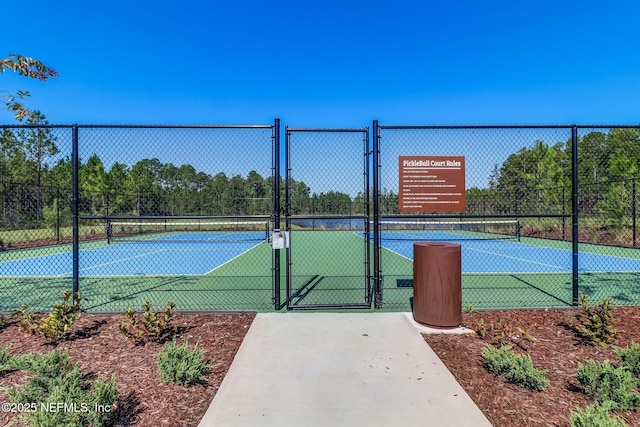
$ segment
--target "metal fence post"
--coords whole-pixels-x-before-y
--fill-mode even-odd
[[[290,217],[291,213],[290,188],[290,177],[291,173],[290,164],[290,133],[287,125],[285,127],[285,185],[285,226],[286,232],[291,232],[291,222]],[[291,282],[292,278],[291,271],[291,242],[285,249],[286,257],[286,304],[287,309],[290,309],[290,302],[289,297],[291,294]]]
[[[364,149],[364,182],[365,192],[364,197],[363,216],[365,222],[363,226],[365,235],[365,273],[367,285],[366,294],[366,299],[367,303],[371,304],[371,269],[370,246],[371,241],[370,218],[370,152],[369,129],[367,126],[363,141]],[[351,200],[350,209],[350,214],[349,227],[351,230],[352,221],[351,217],[353,213],[352,210],[353,200]]]
[[[280,118],[274,119],[273,134],[273,193],[272,197],[274,229],[280,229],[280,223],[281,219],[280,214]],[[273,301],[275,310],[280,310],[281,308],[280,254],[280,250],[273,250]]]
[[[572,158],[571,162],[572,166],[572,302],[574,306],[577,306],[579,298],[579,277],[578,273],[579,261],[579,225],[578,221],[579,217],[578,182],[578,132],[577,126],[573,125],[571,129]]]
[[[374,228],[373,232],[374,248],[374,266],[373,270],[374,278],[374,308],[378,309],[382,307],[382,276],[380,254],[380,248],[381,244],[380,239],[380,220],[381,222],[379,197],[380,193],[380,137],[378,120],[374,120],[372,128],[373,173],[373,219]]]
[[[74,295],[74,301],[76,300],[79,289],[79,202],[79,155],[78,151],[79,147],[78,138],[78,125],[74,124],[72,128],[72,253],[73,286],[72,290]]]

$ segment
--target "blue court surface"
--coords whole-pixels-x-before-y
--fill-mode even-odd
[[[211,240],[204,242],[195,242],[163,241],[159,239],[151,242],[134,242],[118,243],[81,250],[79,256],[79,269],[82,276],[116,276],[157,275],[165,276],[180,275],[203,275],[211,273],[221,266],[257,247],[265,241],[221,241]],[[72,252],[26,257],[21,259],[2,262],[2,254],[0,254],[0,276],[23,277],[60,277],[71,276]]]
[[[429,232],[423,236],[425,241],[440,241],[461,244],[462,273],[560,273],[572,271],[572,250],[547,247],[524,243],[516,240],[479,240],[470,239],[466,240],[455,234]],[[579,272],[640,272],[640,259],[586,252],[579,252]],[[413,259],[413,242],[420,241],[420,236],[414,233],[413,240],[385,240],[383,234],[382,247],[412,261]],[[611,248],[612,251],[619,251],[619,248]]]

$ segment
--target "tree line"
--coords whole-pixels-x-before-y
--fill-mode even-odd
[[[263,176],[253,169],[245,175],[210,174],[197,170],[191,165],[177,165],[162,162],[156,158],[143,159],[130,166],[119,162],[107,167],[97,154],[79,160],[79,210],[82,215],[101,216],[150,216],[203,215],[212,216],[271,215],[274,177]],[[37,228],[42,226],[69,225],[71,218],[71,195],[72,163],[70,157],[54,160],[59,152],[57,138],[50,127],[35,127],[20,129],[3,129],[0,135],[0,184],[2,188],[2,228]],[[347,194],[334,191],[315,193],[303,182],[292,179],[289,184],[292,212],[296,214],[349,215],[364,212],[364,194],[353,197]],[[31,125],[47,125],[46,117],[35,111],[25,122]],[[281,207],[285,205],[285,182],[280,178]]]
[[[572,148],[571,139],[550,144],[539,140],[511,155],[500,166],[495,165],[490,177],[488,188],[481,189],[475,188],[467,190],[468,207],[470,211],[488,211],[492,213],[525,213],[530,214],[571,213]],[[638,129],[628,128],[614,128],[606,132],[594,130],[578,138],[577,145],[579,195],[578,200],[581,214],[599,216],[619,226],[630,217],[635,195],[635,180],[640,177],[640,141]]]
[[[177,166],[154,158],[140,160],[131,166],[118,162],[107,168],[96,154],[81,160],[79,174],[80,212],[85,215],[270,215],[272,210],[273,176],[264,177],[253,169],[245,175],[208,174],[188,165]],[[28,228],[59,221],[70,222],[70,191],[72,167],[70,158],[53,160],[59,152],[57,138],[50,127],[30,127],[17,129],[3,129],[0,135],[0,173],[2,188],[2,226],[6,228]],[[467,188],[467,214],[521,214],[566,213],[571,211],[571,140],[546,143],[538,140],[512,154],[500,165],[495,165],[485,188]],[[640,177],[640,141],[638,129],[619,129],[593,131],[578,139],[578,172],[580,187],[580,208],[583,213],[599,215],[621,224],[630,214],[631,204],[635,191],[635,179]],[[364,194],[351,195],[334,191],[315,193],[306,183],[293,179],[289,184],[291,206],[288,210],[295,215],[362,215],[367,208]],[[379,197],[382,214],[398,213],[398,197],[396,191],[384,189]],[[29,113],[25,120],[26,124],[37,125],[47,124],[46,116],[37,111]],[[280,178],[281,206],[285,205],[285,182]]]

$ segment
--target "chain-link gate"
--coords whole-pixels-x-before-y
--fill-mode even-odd
[[[288,308],[369,308],[371,303],[370,268],[370,235],[369,146],[368,129],[297,129],[285,127],[286,197],[286,230],[288,241],[286,252],[286,291]]]

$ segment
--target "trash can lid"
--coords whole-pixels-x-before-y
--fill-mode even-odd
[[[461,247],[459,246],[461,245],[452,243],[446,242],[414,242],[414,246],[428,246],[433,247],[431,246],[442,247]]]

